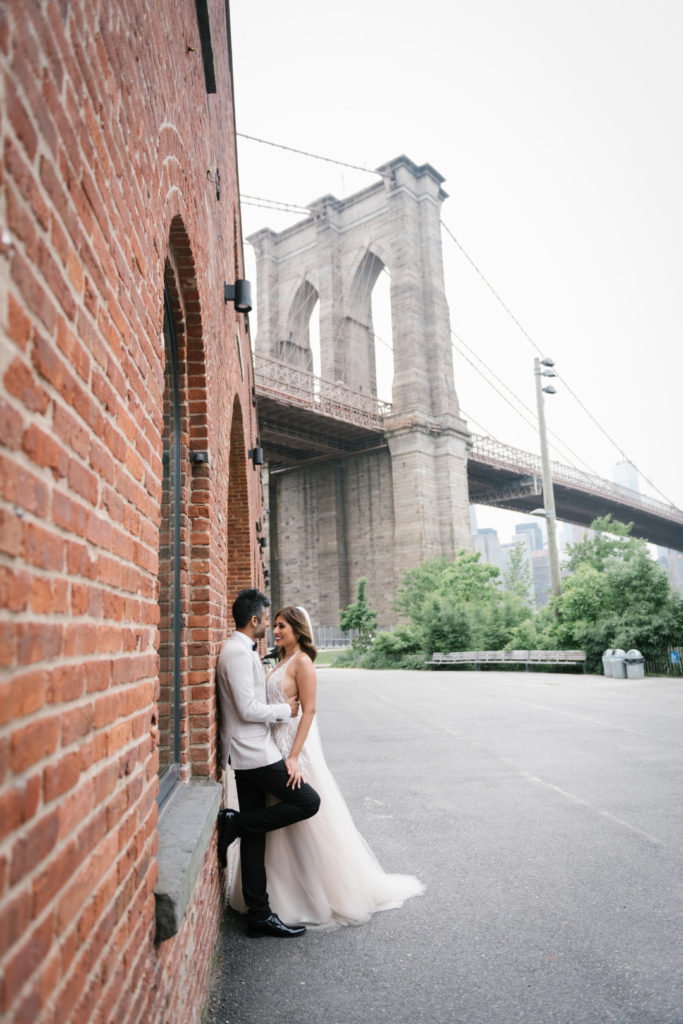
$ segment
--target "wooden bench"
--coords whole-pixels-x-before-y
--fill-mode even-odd
[[[543,651],[539,650],[513,650],[509,651],[470,651],[441,653],[435,651],[431,659],[425,663],[432,668],[445,668],[463,664],[474,664],[476,671],[482,665],[491,664],[514,665],[524,665],[527,672],[534,665],[576,665],[581,664],[585,673],[586,652],[579,650]]]

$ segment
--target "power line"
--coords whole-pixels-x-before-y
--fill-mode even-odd
[[[256,137],[240,132],[235,132],[238,137],[273,147],[321,161],[370,174],[382,176],[378,171],[350,163],[312,153],[307,151],[300,150],[293,147]]]

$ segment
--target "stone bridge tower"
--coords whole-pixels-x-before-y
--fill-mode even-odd
[[[449,315],[444,288],[440,219],[443,177],[429,164],[417,166],[403,155],[377,169],[382,180],[342,201],[328,194],[311,205],[311,217],[278,234],[266,228],[249,238],[257,257],[258,331],[256,341],[257,381],[259,357],[267,356],[305,370],[313,367],[308,323],[319,300],[321,377],[377,398],[371,292],[384,266],[390,271],[394,371],[391,414],[384,417],[383,442],[375,451],[313,461],[267,477],[273,602],[307,603],[315,624],[337,626],[339,611],[354,599],[357,578],[367,576],[370,602],[379,612],[382,626],[396,621],[391,605],[404,570],[428,558],[471,548],[467,475],[468,428],[460,416],[454,384]]]

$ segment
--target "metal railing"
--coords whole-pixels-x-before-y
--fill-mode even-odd
[[[282,401],[350,423],[376,430],[382,430],[384,417],[391,413],[391,404],[361,393],[339,382],[331,382],[308,371],[294,367],[268,356],[256,354],[254,362],[255,368],[255,381],[257,389]]]
[[[608,496],[621,501],[630,506],[646,510],[683,524],[683,511],[672,505],[669,505],[607,480],[557,462],[551,462],[553,481],[582,489],[601,496]],[[472,449],[470,457],[478,461],[517,472],[521,470],[541,477],[541,462],[540,457],[526,451],[514,448],[489,437],[478,435],[472,435]]]
[[[392,413],[392,405],[357,391],[340,382],[332,382],[303,369],[297,368],[266,355],[255,354],[255,382],[258,390],[286,404],[294,405],[369,429],[380,431],[384,428],[384,418]],[[557,462],[551,462],[553,481],[605,497],[611,497],[629,506],[653,513],[683,525],[683,511],[677,508],[607,480]],[[470,459],[516,472],[524,472],[542,477],[540,456],[502,443],[490,437],[473,434]]]

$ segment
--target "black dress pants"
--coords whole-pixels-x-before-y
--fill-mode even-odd
[[[249,917],[255,920],[263,920],[271,914],[268,898],[266,873],[264,861],[266,833],[312,817],[319,809],[320,799],[316,791],[304,781],[299,788],[287,787],[288,773],[284,759],[269,765],[253,769],[234,771],[240,808],[238,826],[238,833],[241,843],[241,863],[243,896],[248,910]],[[274,796],[279,802],[265,806],[268,793]]]

